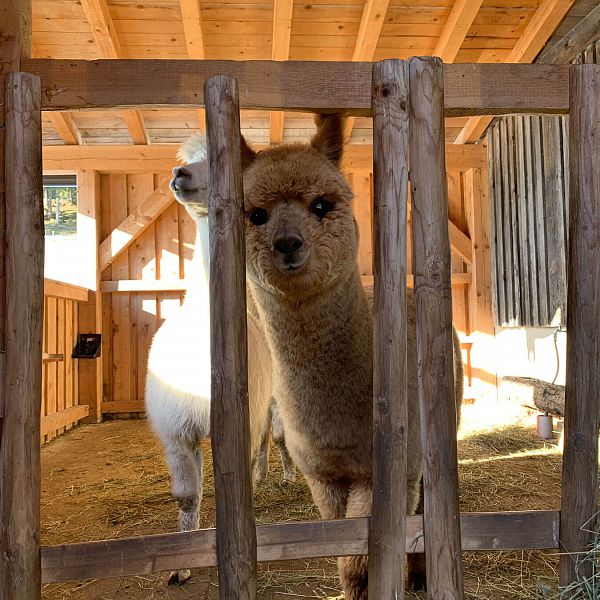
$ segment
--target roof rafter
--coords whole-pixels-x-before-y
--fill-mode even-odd
[[[81,135],[69,112],[51,112],[53,111],[45,113],[59,136],[66,145],[77,145],[81,144]]]
[[[180,0],[180,10],[181,12],[188,58],[205,60],[205,49],[200,0]],[[198,114],[199,129],[205,132],[205,118],[204,109],[199,109]]]
[[[505,61],[507,63],[531,63],[535,58],[572,6],[576,0],[544,0],[528,24]],[[479,140],[493,119],[490,115],[483,117],[474,117],[470,118],[455,140],[455,144],[473,143]]]
[[[440,57],[446,63],[453,63],[464,41],[484,0],[456,0],[432,55]]]
[[[274,0],[273,21],[272,50],[272,60],[281,61],[289,60],[293,6],[293,0]],[[284,128],[284,113],[281,111],[272,111],[270,114],[270,139],[271,143],[282,141]]]
[[[364,61],[369,62],[373,60],[389,4],[389,0],[367,0],[363,10],[361,21],[352,57],[352,61],[357,62]],[[355,117],[350,117],[346,119],[344,130],[344,139],[347,144],[351,136],[355,121]]]
[[[106,0],[80,0],[87,21],[92,31],[95,40],[104,58],[110,58],[115,59],[122,58],[122,48]],[[140,110],[129,110],[122,114],[134,144],[148,144],[149,140],[147,132],[144,126]]]

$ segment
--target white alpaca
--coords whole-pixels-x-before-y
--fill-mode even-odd
[[[188,289],[182,306],[164,322],[155,335],[150,348],[145,393],[146,413],[154,430],[162,442],[172,479],[172,491],[179,504],[179,531],[197,530],[199,523],[199,508],[202,497],[202,479],[203,457],[199,442],[210,435],[211,368],[210,363],[209,291],[209,230],[207,214],[207,179],[206,146],[204,137],[196,134],[181,146],[179,158],[189,166],[174,168],[171,187],[178,201],[183,204],[197,225],[195,249],[188,281],[194,283]],[[273,436],[280,450],[284,471],[284,480],[295,480],[295,469],[288,455],[276,404],[271,397],[271,363],[270,354],[252,298],[248,296],[248,345],[251,448],[257,479],[264,479],[267,471],[269,426],[273,421]],[[189,569],[171,573],[169,581],[181,583],[190,577]]]

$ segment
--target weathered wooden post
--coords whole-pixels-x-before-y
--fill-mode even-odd
[[[245,250],[242,173],[240,150],[240,119],[237,81],[232,77],[215,76],[205,82],[205,99],[208,147],[209,176],[210,274],[210,315],[212,378],[211,393],[211,430],[215,479],[217,546],[220,598],[224,600],[253,600],[256,596],[256,531],[253,517],[248,395]]]
[[[6,240],[6,375],[3,382],[4,400],[0,452],[0,600],[33,600],[41,597],[40,528],[40,442],[41,370],[44,292],[44,227],[42,197],[41,118],[41,86],[39,77],[25,73],[10,73],[6,75],[5,98],[6,152],[5,156]]]
[[[374,218],[374,292],[373,469],[373,501],[369,542],[369,598],[385,600],[404,599],[406,492],[407,405],[406,394],[406,269],[408,174],[408,63],[398,60],[387,60],[374,64],[373,72]]]
[[[412,208],[414,285],[417,314],[417,341],[420,414],[423,453],[424,519],[428,597],[437,600],[457,600],[463,598],[459,504],[458,499],[457,422],[455,403],[455,381],[453,369],[453,350],[451,272],[445,161],[443,63],[437,57],[410,59],[410,172]]]
[[[591,563],[578,565],[578,561],[592,539],[588,531],[595,525],[590,521],[597,511],[598,491],[598,428],[600,391],[600,169],[600,66],[588,64],[570,67],[570,131],[569,150],[570,172],[567,326],[568,332],[565,403],[564,447],[560,536],[560,584],[565,587],[576,579],[578,575],[591,576]]]

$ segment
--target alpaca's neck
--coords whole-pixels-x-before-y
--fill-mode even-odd
[[[209,295],[209,270],[210,266],[209,243],[209,228],[208,217],[203,217],[193,214],[192,216],[196,225],[196,234],[194,254],[186,278],[191,283],[186,294],[186,304],[189,304],[190,300],[194,302],[201,301],[208,303]]]

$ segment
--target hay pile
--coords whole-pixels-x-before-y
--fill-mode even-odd
[[[174,531],[177,511],[169,489],[169,478],[161,450],[143,421],[116,421],[80,428],[43,448],[43,544],[51,544]],[[473,428],[463,430],[459,442],[461,511],[480,511],[558,509],[560,502],[561,457],[555,445],[537,440],[533,429],[528,425],[481,431]],[[526,600],[542,597],[541,589],[556,589],[558,559],[553,552],[464,553],[464,568],[467,598],[491,600]],[[69,584],[45,586],[43,597],[48,600],[75,599],[148,600],[190,598],[217,599],[216,572],[212,569],[193,573],[192,582],[181,588],[165,587],[163,574]],[[259,597],[265,600],[334,598],[340,594],[335,559],[312,559],[261,565],[258,578]],[[301,477],[296,484],[283,484],[277,452],[273,449],[268,480],[258,486],[254,497],[258,523],[318,519],[307,487]],[[214,493],[208,444],[201,527],[214,527]],[[411,599],[425,599],[425,594],[412,594]]]

